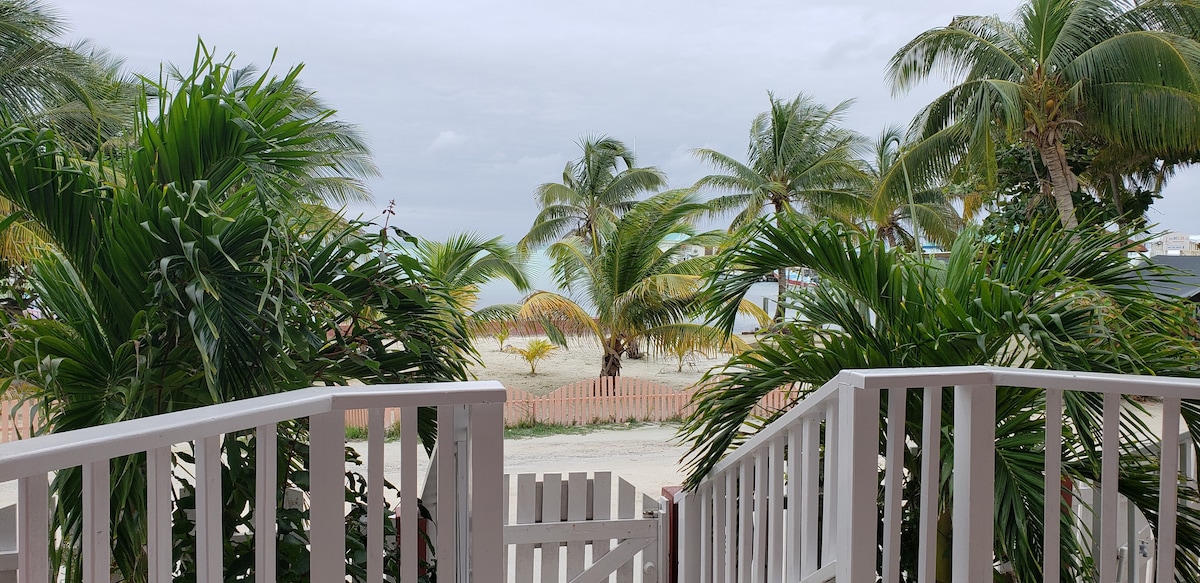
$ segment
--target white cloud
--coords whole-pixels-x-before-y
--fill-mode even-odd
[[[431,151],[454,147],[467,141],[467,136],[458,133],[452,130],[444,130],[435,137],[428,149]]]

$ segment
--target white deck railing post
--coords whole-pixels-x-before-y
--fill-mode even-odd
[[[344,583],[346,575],[345,526],[345,411],[335,410],[310,417],[310,487],[311,497],[310,512],[311,580],[315,583]]]
[[[977,385],[973,386],[956,386],[954,392],[954,452],[952,525],[954,534],[952,545],[952,580],[956,583],[971,583],[991,580],[993,568],[994,522],[994,466],[996,396],[994,386]]]
[[[876,581],[877,518],[877,496],[879,484],[879,429],[880,391],[858,389],[843,383],[839,388],[839,411],[838,434],[832,437],[839,442],[835,456],[839,455],[837,487],[839,491],[835,516],[826,516],[824,520],[836,523],[838,543],[835,547],[838,583],[872,583]]]
[[[503,521],[502,510],[504,501],[501,497],[500,483],[503,479],[503,403],[472,405],[470,433],[471,449],[471,544],[472,562],[471,581],[480,583],[501,582],[506,580],[508,574],[501,570],[502,555],[506,550],[503,540]]]

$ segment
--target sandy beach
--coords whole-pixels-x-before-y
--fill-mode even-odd
[[[497,380],[509,387],[521,389],[537,395],[546,394],[562,386],[584,379],[597,377],[600,371],[602,350],[593,338],[570,338],[566,348],[559,348],[537,364],[537,374],[530,374],[529,364],[518,354],[501,351],[496,338],[480,337],[474,341],[483,364],[470,367],[470,372],[480,380]],[[623,358],[621,376],[626,377],[652,380],[679,389],[690,387],[710,368],[723,364],[730,356],[724,353],[690,355],[684,362],[680,371],[680,362],[675,356],[649,353],[642,359]],[[531,340],[546,338],[535,336],[516,336],[506,339],[505,346],[525,347]]]

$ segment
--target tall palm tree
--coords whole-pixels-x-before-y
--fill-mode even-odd
[[[923,32],[894,54],[887,74],[895,92],[904,93],[937,71],[947,74],[955,85],[924,108],[913,123],[939,172],[963,162],[983,168],[984,175],[994,175],[996,143],[1020,139],[1034,148],[1046,167],[1061,225],[1070,230],[1078,224],[1071,195],[1080,185],[1068,162],[1066,147],[1076,136],[1092,136],[1113,144],[1159,157],[1194,156],[1200,139],[1200,44],[1197,40],[1200,7],[1185,0],[1168,0],[1140,3],[1123,0],[1025,0],[1010,22],[995,16],[958,16],[949,25]]]
[[[588,243],[594,252],[599,249],[600,243],[624,213],[634,205],[639,195],[656,191],[666,186],[666,178],[658,169],[651,167],[637,168],[634,153],[621,141],[605,136],[581,138],[579,145],[583,152],[581,159],[566,163],[561,183],[545,183],[537,187],[535,194],[541,209],[528,233],[517,245],[523,251],[551,243],[566,236],[576,236]]]
[[[796,402],[846,369],[970,365],[986,365],[1184,376],[1195,376],[1197,324],[1189,307],[1153,294],[1154,282],[1169,279],[1169,275],[1129,260],[1125,252],[1134,245],[1123,234],[1097,230],[1065,231],[1055,220],[1008,233],[998,242],[971,229],[957,238],[948,263],[923,259],[829,221],[815,226],[799,217],[786,217],[777,225],[765,223],[727,258],[743,270],[715,281],[712,298],[718,327],[730,329],[738,302],[757,278],[781,265],[804,264],[821,275],[822,285],[800,299],[797,319],[708,375],[717,382],[695,396],[695,411],[680,430],[690,444],[688,484],[693,485],[727,452],[786,412],[787,406],[762,419],[750,416],[761,395],[780,386],[797,386]],[[1044,497],[1039,445],[1044,443],[1044,404],[1041,393],[1000,388],[997,395],[996,560],[1012,562],[1018,581],[1042,581],[1040,512],[1025,513],[1026,508],[1043,508]],[[1077,483],[1094,483],[1098,477],[1099,401],[1071,392],[1066,409],[1072,431],[1064,447],[1065,472]],[[1123,408],[1121,491],[1155,522],[1158,474],[1137,455],[1141,443],[1157,441],[1130,417],[1141,407],[1130,400]],[[1200,577],[1200,512],[1180,506],[1180,571],[1188,581]],[[1063,536],[1064,580],[1087,580],[1089,549],[1078,548],[1079,537]],[[1200,430],[1200,414],[1191,400],[1184,417],[1191,431]],[[911,443],[919,443],[920,424],[909,424]],[[1064,533],[1082,527],[1064,515]],[[919,407],[921,395],[912,392],[909,405]],[[1183,497],[1196,501],[1196,490],[1189,487]],[[915,556],[905,562],[915,575]],[[907,476],[919,476],[919,467],[910,467]],[[948,449],[940,457],[952,459]]]
[[[503,279],[513,284],[520,292],[528,292],[530,288],[527,272],[527,259],[513,247],[505,244],[500,237],[485,239],[470,232],[451,236],[445,241],[418,240],[412,247],[412,254],[420,259],[429,274],[440,282],[454,299],[459,309],[465,310],[472,320],[476,331],[490,323],[512,321],[520,310],[520,304],[500,304],[478,307],[478,296],[481,285],[496,279]]]
[[[731,342],[715,329],[694,322],[704,279],[715,261],[715,256],[686,257],[684,250],[690,245],[711,246],[725,238],[721,232],[696,233],[692,222],[708,209],[691,190],[671,190],[637,203],[597,243],[599,252],[593,252],[593,243],[578,236],[568,237],[548,247],[559,286],[581,295],[596,311],[595,318],[577,303],[562,295],[546,291],[536,291],[526,299],[520,313],[521,318],[544,322],[554,337],[554,323],[564,321],[591,332],[604,349],[599,376],[619,376],[622,358],[633,342],[644,340],[653,345],[668,346],[686,337],[705,347],[728,347]]]
[[[840,126],[851,101],[845,101],[829,108],[802,94],[788,102],[769,94],[770,110],[757,116],[752,124],[746,163],[711,149],[697,149],[693,153],[721,173],[702,177],[695,186],[725,193],[708,201],[713,213],[719,215],[736,214],[730,226],[731,231],[750,224],[765,214],[797,211],[817,216],[827,216],[835,209],[854,204],[854,192],[863,184],[865,177],[857,158],[864,141],[860,135]],[[777,273],[781,301],[786,290],[786,267]],[[783,302],[777,304],[776,319],[783,318]]]
[[[905,145],[903,131],[892,125],[881,132],[873,145],[874,160],[867,164],[868,183],[869,187],[856,207],[848,207],[833,213],[845,217],[847,223],[861,226],[892,246],[901,246],[913,250],[919,247],[921,238],[948,247],[962,228],[963,221],[951,202],[946,189],[939,184],[926,181],[914,182],[908,168],[910,161],[906,159],[910,148]]]

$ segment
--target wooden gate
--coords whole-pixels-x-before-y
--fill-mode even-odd
[[[660,544],[660,531],[663,527],[658,500],[642,494],[639,508],[637,491],[627,481],[618,477],[615,484],[612,472],[595,472],[590,478],[585,471],[566,474],[545,474],[539,479],[535,473],[515,475],[515,496],[509,496],[514,476],[504,475],[504,498],[512,508],[505,508],[505,537],[508,581],[512,583],[597,583],[608,580],[615,574],[617,583],[655,583],[659,582]]]

